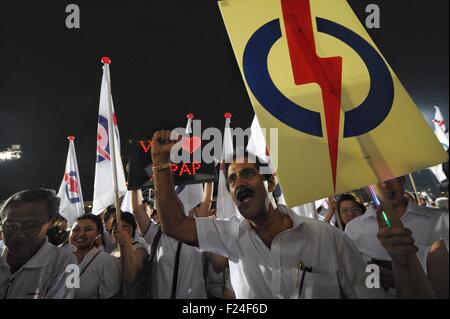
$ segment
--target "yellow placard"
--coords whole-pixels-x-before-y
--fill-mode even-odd
[[[287,204],[291,207],[331,195],[349,191],[447,161],[448,157],[413,101],[345,0],[223,0],[218,3],[253,107],[262,128],[278,128],[278,165],[277,173]],[[267,139],[271,154],[275,151]]]

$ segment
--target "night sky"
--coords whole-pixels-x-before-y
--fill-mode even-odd
[[[0,163],[0,201],[22,189],[44,187],[58,189],[63,175],[68,146],[67,135],[74,135],[84,198],[91,201],[95,166],[96,134],[100,87],[102,72],[100,58],[106,54],[112,58],[111,72],[113,97],[121,135],[123,154],[127,158],[127,139],[151,136],[156,129],[169,129],[186,124],[186,113],[192,112],[201,119],[203,127],[213,126],[223,128],[224,123],[223,114],[228,111],[233,114],[232,126],[249,127],[253,113],[216,1],[212,0],[177,1],[173,0],[133,1],[74,0],[70,1],[0,1],[0,151],[13,144],[20,144],[23,152],[21,160]],[[381,11],[381,29],[367,30],[427,119],[431,120],[434,113],[433,105],[440,105],[448,125],[448,24],[449,0],[349,0],[360,20],[366,20],[365,6],[370,3],[379,4]],[[67,29],[65,7],[71,3],[79,5],[81,12],[81,29]]]

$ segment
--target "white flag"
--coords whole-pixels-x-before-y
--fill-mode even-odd
[[[175,190],[179,198],[183,204],[185,213],[187,216],[191,209],[195,207],[202,202],[203,196],[203,184],[189,184],[191,185],[175,186]],[[192,121],[194,116],[191,113],[187,115],[188,120],[185,131],[187,137],[190,137],[190,134],[192,134]]]
[[[271,171],[275,174],[275,170],[274,169],[271,161],[270,156],[266,143],[265,137],[259,123],[258,119],[255,115],[251,125],[251,134],[247,149],[248,152],[255,155],[266,163],[268,163]],[[275,179],[276,187],[275,192],[278,199],[278,204],[285,205],[286,204],[278,178],[275,175]]]
[[[127,191],[122,200],[121,204],[121,208],[120,208],[122,212],[129,212],[133,214],[134,214],[131,197],[131,191]]]
[[[435,106],[435,115],[433,120],[434,128],[434,132],[440,143],[441,143],[445,150],[447,150],[449,146],[449,141],[448,132],[441,112],[438,106]],[[441,182],[447,179],[445,174],[442,169],[442,165],[437,165],[429,168],[431,172],[435,175],[438,181]]]
[[[107,207],[115,202],[115,186],[120,195],[124,195],[127,190],[124,171],[120,153],[120,140],[118,132],[118,128],[112,99],[109,66],[110,60],[103,57],[103,75],[101,87],[98,124],[97,143],[97,154],[94,187],[94,193],[92,213],[98,215]],[[117,185],[114,184],[114,174],[117,174]],[[113,170],[113,163],[115,160],[115,173]]]
[[[449,147],[449,137],[447,129],[441,112],[439,108],[440,107],[435,106],[435,111],[436,109],[435,115],[433,120],[434,128],[434,132],[436,136],[446,151]]]
[[[217,218],[222,219],[226,218],[231,217],[237,214],[240,216],[229,191],[228,192],[226,178],[224,173],[225,163],[227,162],[231,162],[233,157],[233,142],[230,125],[231,120],[231,114],[227,113],[225,115],[225,125],[221,157],[220,164],[219,179],[217,193],[217,203],[216,212]]]
[[[59,214],[67,220],[68,225],[72,225],[76,219],[85,213],[79,172],[77,162],[73,136],[69,136],[69,146],[64,176],[57,196],[60,198]]]
[[[202,202],[203,192],[203,184],[192,184],[190,185],[175,186],[175,190],[184,207],[185,214],[188,215],[190,210],[198,205]]]
[[[441,129],[446,135],[447,139],[449,138],[447,127],[446,127],[444,119],[439,107],[438,106],[434,106],[435,110],[435,115],[433,121],[434,122],[438,124],[438,125]]]

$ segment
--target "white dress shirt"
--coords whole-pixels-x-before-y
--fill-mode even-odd
[[[118,292],[121,286],[121,269],[119,261],[113,256],[94,247],[85,255],[82,261],[79,265],[80,273],[80,288],[77,288],[75,298],[78,299],[106,299],[115,296]]]
[[[176,291],[176,299],[206,299],[205,285],[203,275],[203,263],[202,254],[196,248],[183,243],[180,252],[177,286]],[[168,236],[162,234],[158,244],[154,262],[152,274],[153,282],[151,286],[152,290],[152,297],[156,299],[167,299],[171,297],[173,275],[178,241]],[[152,223],[146,233],[143,237],[150,247],[160,226]],[[149,247],[149,254],[151,252]]]
[[[18,270],[13,274],[10,273],[10,267],[7,263],[8,248],[4,247],[0,252],[0,299],[4,298],[13,299],[69,299],[74,297],[75,291],[66,287],[66,277],[70,274],[70,270],[66,271],[68,265],[76,265],[76,260],[74,256],[68,252],[66,252],[51,244],[46,240],[34,255]]]
[[[366,275],[364,263],[356,248],[343,232],[327,224],[300,216],[283,206],[278,205],[280,212],[289,215],[293,222],[293,228],[282,232],[273,239],[271,249],[267,247],[246,220],[234,216],[224,220],[220,220],[209,218],[197,218],[196,222],[199,245],[200,250],[216,253],[229,258],[231,282],[237,298],[298,298],[301,278],[303,273],[300,269],[299,262],[312,269],[311,273],[306,271],[302,290],[301,298],[382,298],[385,294],[379,289],[368,289],[365,284]]]
[[[449,232],[449,219],[448,212],[438,209],[418,206],[417,204],[409,201],[404,215],[400,219],[404,227],[410,229],[416,245],[419,249],[417,255],[424,269],[426,270],[426,257],[433,243],[443,238],[448,248]],[[377,237],[378,227],[375,208],[369,207],[365,213],[349,222],[346,227],[345,231],[355,244],[366,262],[369,262],[372,258],[391,261],[391,258],[381,244]]]

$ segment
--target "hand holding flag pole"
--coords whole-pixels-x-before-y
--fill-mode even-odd
[[[417,201],[419,200],[419,193],[418,193],[414,178],[413,177],[412,173],[410,173],[408,174],[413,188],[415,195],[416,193]]]

